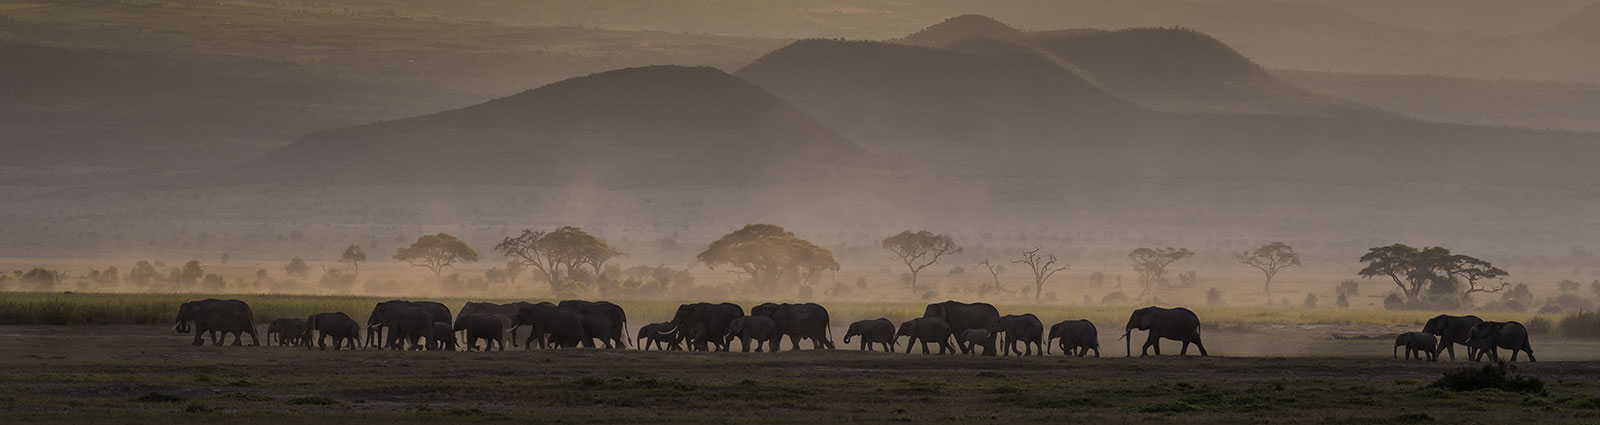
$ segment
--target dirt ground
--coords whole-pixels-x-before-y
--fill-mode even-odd
[[[932,356],[857,352],[853,344],[848,350],[769,353],[669,353],[587,349],[478,353],[452,352],[324,351],[277,347],[196,347],[166,326],[0,326],[0,423],[464,423],[769,423],[906,422],[979,423],[1032,422],[1108,424],[1162,422],[1207,423],[1595,423],[1600,420],[1600,364],[1596,341],[1545,341],[1539,363],[1519,364],[1517,372],[1543,380],[1544,393],[1517,393],[1494,390],[1455,392],[1428,386],[1446,371],[1476,365],[1465,362],[1410,362],[1391,359],[1388,340],[1336,339],[1323,329],[1210,333],[1212,357],[1124,358],[1115,338],[1102,335],[1104,358]],[[1293,353],[1276,347],[1312,345],[1318,353]],[[1234,357],[1254,346],[1252,357]]]

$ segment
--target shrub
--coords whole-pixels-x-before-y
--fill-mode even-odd
[[[1340,309],[1349,309],[1349,302],[1348,297],[1342,293],[1337,295],[1336,306]]]
[[[1511,392],[1541,394],[1545,393],[1543,381],[1537,378],[1515,375],[1515,364],[1501,362],[1487,364],[1477,368],[1461,368],[1449,371],[1429,386],[1435,388],[1441,388],[1453,391],[1473,391],[1485,389],[1495,389]]]
[[[1523,323],[1530,334],[1541,335],[1546,335],[1552,333],[1555,328],[1554,321],[1544,316],[1537,316]]]
[[[1101,299],[1101,305],[1127,305],[1129,301],[1127,295],[1121,292],[1115,292],[1108,294]]]
[[[1214,287],[1207,290],[1206,297],[1207,306],[1213,308],[1223,307],[1225,303],[1223,292]]]
[[[1392,293],[1384,298],[1383,303],[1384,309],[1389,310],[1401,310],[1406,308],[1406,303],[1404,298],[1400,295],[1396,293]]]
[[[1587,311],[1567,315],[1560,320],[1558,326],[1562,335],[1570,337],[1600,337],[1600,313]]]
[[[1313,309],[1317,308],[1318,302],[1318,297],[1314,294],[1308,294],[1303,302],[1303,307],[1307,309]]]

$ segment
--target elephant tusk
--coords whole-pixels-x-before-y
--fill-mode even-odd
[[[669,335],[673,333],[679,328],[675,324],[673,328],[666,331],[658,331],[658,334],[665,335]]]

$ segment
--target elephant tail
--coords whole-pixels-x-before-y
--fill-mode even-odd
[[[826,336],[828,340],[828,344],[826,345],[832,346],[833,336],[831,330],[831,323],[825,321],[824,325],[826,330]]]
[[[637,343],[630,339],[627,331],[628,327],[625,317],[620,328],[621,332],[623,341],[631,347],[637,348]]]

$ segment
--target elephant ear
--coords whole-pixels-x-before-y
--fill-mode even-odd
[[[1140,324],[1140,329],[1149,329],[1153,328],[1156,323],[1157,315],[1150,311],[1146,311],[1141,315]]]

